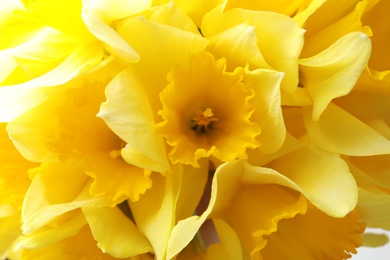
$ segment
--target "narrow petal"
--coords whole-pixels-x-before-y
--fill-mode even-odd
[[[371,43],[369,38],[363,33],[356,32],[348,34],[340,39],[327,49],[315,56],[305,59],[300,60],[301,82],[308,91],[313,100],[313,120],[318,120],[323,112],[331,101],[335,98],[346,95],[352,90],[358,79],[361,73],[365,67],[369,58],[371,49]]]
[[[365,156],[385,154],[390,153],[390,141],[385,137],[366,124],[361,121],[341,108],[334,104],[330,103],[318,122],[312,119],[312,109],[308,107],[303,108],[304,120],[308,135],[312,141],[322,148],[328,151],[340,154],[344,154],[354,156]]]
[[[145,236],[137,229],[136,225],[121,212],[119,208],[115,207],[110,207],[94,208],[84,207],[82,210],[87,220],[94,238],[97,242],[97,246],[105,253],[117,258],[123,258],[130,257],[152,251],[152,248]]]

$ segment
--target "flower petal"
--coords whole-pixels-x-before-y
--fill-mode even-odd
[[[366,65],[370,55],[371,47],[370,39],[363,33],[356,32],[347,34],[336,42],[326,50],[312,57],[300,60],[301,82],[308,91],[313,100],[313,120],[318,120],[323,112],[331,101],[335,98],[346,95],[352,90],[362,72]]]
[[[152,248],[145,236],[140,233],[135,224],[122,213],[118,207],[107,207],[95,208],[83,207],[82,210],[87,220],[94,238],[98,242],[97,245],[104,253],[107,253],[116,258],[126,258],[153,251]]]
[[[261,132],[257,139],[258,139],[261,144],[259,148],[261,152],[268,154],[272,153],[279,149],[284,144],[286,133],[286,129],[284,125],[281,104],[280,84],[284,75],[283,73],[262,69],[258,69],[253,71],[247,71],[244,77],[243,82],[246,87],[253,89],[255,93],[251,101],[256,106],[253,114],[251,120],[259,125]]]
[[[251,68],[270,68],[259,49],[257,36],[255,30],[255,26],[252,26],[246,23],[242,23],[212,36],[208,37],[210,43],[208,46],[208,50],[217,58],[225,57],[227,61],[227,69],[232,72],[237,67],[245,67],[248,63]]]
[[[88,192],[89,185],[89,178],[84,172],[84,168],[83,164],[75,160],[71,160],[63,163],[43,163],[41,167],[36,169],[37,174],[34,178],[27,192],[22,211],[22,217],[24,222],[23,227],[24,233],[29,233],[41,227],[54,218],[68,212],[83,206],[102,206],[110,204],[105,199],[92,197]]]
[[[298,185],[307,199],[322,211],[331,216],[336,217],[343,217],[353,209],[356,205],[358,196],[356,183],[352,175],[349,170],[347,163],[337,154],[330,153],[312,144],[309,144],[271,163],[271,167],[290,179]]]
[[[145,193],[152,185],[150,178],[150,172],[129,164],[123,161],[121,157],[117,158],[113,158],[104,152],[100,154],[95,154],[87,155],[86,159],[89,166],[85,171],[85,173],[94,179],[94,180],[90,187],[90,194],[96,197],[101,196],[105,197],[108,200],[112,201],[111,206],[116,205],[126,199],[130,199],[131,201],[135,201],[139,199],[140,195]]]
[[[107,86],[106,91],[107,101],[102,104],[98,116],[105,120],[108,126],[133,149],[145,156],[153,162],[152,166],[144,165],[145,160],[140,157],[129,157],[125,147],[122,154],[127,162],[134,165],[161,172],[169,171],[170,167],[166,157],[165,146],[161,137],[157,136],[154,129],[156,123],[154,118],[154,114],[151,108],[147,97],[142,86],[129,70],[124,70],[115,77]]]
[[[351,253],[357,254],[356,248],[363,244],[359,235],[364,231],[366,225],[358,223],[359,219],[356,211],[350,213],[343,218],[332,218],[314,207],[310,207],[305,215],[296,215],[295,218],[279,221],[277,231],[266,237],[267,241],[267,246],[261,252],[264,259],[346,259],[351,257]]]
[[[304,120],[308,135],[312,141],[322,148],[328,151],[340,154],[344,154],[354,156],[367,156],[385,154],[390,153],[390,141],[382,135],[346,111],[334,104],[330,103],[327,108],[323,113],[319,121],[314,121],[312,118],[312,109],[309,107],[304,107],[303,110]]]
[[[167,83],[166,77],[171,70],[179,65],[186,64],[190,57],[190,55],[206,48],[208,40],[198,34],[185,31],[169,26],[150,21],[142,17],[130,17],[118,26],[118,32],[122,38],[126,40],[139,54],[143,58],[137,63],[128,65],[133,76],[142,87],[146,93],[153,111],[156,113],[161,109],[161,104],[159,98],[159,93],[166,87]],[[134,38],[132,35],[138,35]]]
[[[298,60],[303,44],[303,36],[304,30],[300,28],[296,22],[289,17],[276,13],[260,11],[255,11],[240,9],[232,9],[216,17],[209,17],[203,21],[202,28],[203,35],[209,37],[239,24],[246,23],[255,27],[255,32],[257,36],[259,48],[266,62],[274,69],[286,73],[281,85],[282,89],[290,93],[294,92],[298,84]]]
[[[105,48],[112,53],[117,56],[124,59],[129,62],[137,62],[140,57],[138,53],[122,38],[118,34],[116,31],[109,26],[112,21],[130,16],[140,12],[150,7],[152,1],[148,0],[128,0],[122,1],[114,0],[110,1],[104,0],[97,1],[85,0],[83,4],[82,18],[91,33],[105,44]]]
[[[48,87],[61,85],[80,75],[92,70],[102,59],[103,55],[103,50],[100,46],[94,45],[83,46],[83,45],[78,48],[62,62],[59,66],[37,78],[17,85],[0,87],[0,122],[9,122],[47,99],[47,96],[43,89],[38,87]]]

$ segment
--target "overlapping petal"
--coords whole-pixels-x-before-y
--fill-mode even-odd
[[[361,73],[365,67],[369,58],[371,49],[371,43],[368,37],[362,33],[350,33],[341,38],[326,50],[310,58],[300,60],[300,77],[301,83],[308,91],[313,101],[313,120],[318,120],[329,103],[335,98],[346,95],[352,90],[358,79]]]

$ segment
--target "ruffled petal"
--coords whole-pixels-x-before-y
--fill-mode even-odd
[[[357,212],[352,212],[343,218],[332,218],[314,207],[310,207],[305,215],[298,215],[291,219],[279,221],[277,231],[266,237],[267,241],[267,246],[261,252],[264,259],[346,259],[357,253],[356,248],[362,245],[362,241],[359,235],[364,231],[365,225],[360,223]]]
[[[84,172],[94,180],[90,187],[90,194],[96,197],[104,196],[108,201],[112,201],[111,206],[116,205],[126,199],[130,199],[131,201],[135,201],[139,199],[140,195],[144,194],[152,185],[150,178],[151,172],[127,163],[120,158],[113,158],[104,152],[100,154],[94,154],[86,156],[88,167]]]

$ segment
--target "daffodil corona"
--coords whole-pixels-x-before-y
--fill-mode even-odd
[[[258,126],[250,120],[255,107],[250,102],[254,94],[253,90],[246,88],[242,81],[244,74],[244,69],[238,68],[232,73],[225,72],[225,59],[215,61],[211,55],[206,53],[201,53],[192,57],[188,65],[175,69],[168,74],[168,85],[159,96],[164,108],[159,112],[164,121],[157,125],[157,132],[165,137],[168,144],[172,146],[169,155],[173,163],[182,163],[197,166],[197,159],[212,156],[224,162],[236,159],[246,159],[246,148],[256,148],[259,144],[255,137],[261,133]]]

